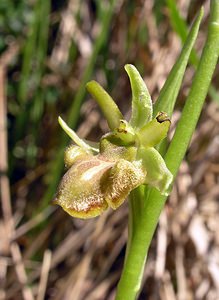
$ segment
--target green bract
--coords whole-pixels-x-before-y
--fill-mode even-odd
[[[100,85],[94,81],[87,83],[87,89],[93,96],[100,106],[106,118],[111,131],[102,137],[97,148],[91,146],[83,140],[78,137],[75,132],[68,127],[63,120],[59,117],[59,122],[63,129],[71,138],[77,146],[73,145],[67,148],[65,152],[65,164],[68,170],[63,177],[59,186],[57,193],[53,202],[60,205],[67,212],[72,216],[82,218],[91,218],[99,215],[109,207],[116,209],[122,204],[130,192],[137,187],[143,184],[148,184],[158,189],[162,194],[167,195],[169,187],[172,181],[172,176],[160,154],[154,147],[157,144],[166,137],[170,124],[170,120],[164,112],[159,112],[156,117],[152,119],[153,112],[151,98],[144,82],[137,70],[133,65],[126,65],[125,68],[129,76],[133,95],[132,100],[132,113],[130,122],[127,122],[114,101]]]

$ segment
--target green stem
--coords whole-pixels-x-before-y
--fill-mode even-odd
[[[130,195],[129,204],[129,230],[126,254],[122,275],[119,282],[117,290],[116,300],[132,300],[137,299],[138,295],[140,291],[144,268],[147,257],[148,249],[162,208],[166,197],[162,195],[162,206],[160,209],[161,201],[158,206],[154,197],[153,198],[153,203],[145,201],[144,187],[142,186],[133,191]],[[155,189],[152,190],[160,197],[160,193]]]
[[[141,282],[144,269],[144,265],[146,260],[145,243],[145,231],[144,233],[145,223],[144,215],[145,207],[145,202],[140,200],[144,198],[144,187],[142,186],[132,191],[130,195],[129,208],[129,233],[124,266],[122,276],[119,283],[117,291],[116,300],[131,300],[136,298],[140,290]]]
[[[131,300],[136,299],[139,292],[145,263],[149,246],[158,222],[160,213],[165,203],[167,196],[161,196],[157,190],[145,188],[147,195],[143,195],[142,187],[137,189],[131,194],[130,205],[129,233],[126,257],[123,272],[118,287],[116,300]],[[198,120],[210,83],[219,55],[219,0],[211,0],[211,15],[207,39],[193,83],[189,94],[173,139],[167,152],[165,159],[168,167],[175,177],[188,146]]]

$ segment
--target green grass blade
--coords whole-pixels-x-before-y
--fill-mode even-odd
[[[40,88],[40,84],[45,68],[45,64],[47,52],[48,44],[49,21],[50,5],[50,0],[41,0],[39,4],[39,10],[38,21],[39,19],[38,33],[37,46],[35,50],[36,54],[36,64],[34,77],[35,79],[35,83],[38,88],[36,90],[36,94],[33,101],[33,107],[31,111],[31,120],[32,120],[36,123],[38,122],[42,115],[44,107],[44,94],[42,90],[42,88]]]
[[[32,68],[32,60],[35,54],[37,39],[38,25],[39,25],[38,21],[39,7],[40,1],[38,0],[35,4],[34,10],[34,14],[32,22],[30,25],[29,31],[26,42],[25,43],[22,60],[22,67],[20,77],[20,81],[18,91],[18,100],[21,105],[25,103],[27,100],[27,95],[29,87],[28,84],[28,79],[29,79]]]
[[[170,15],[170,19],[172,26],[173,27],[175,31],[181,39],[183,44],[185,43],[188,32],[188,28],[187,24],[183,18],[181,16],[177,7],[177,5],[176,1],[172,0],[166,0],[167,5],[169,10]],[[198,57],[197,54],[194,49],[192,49],[190,57],[190,61],[193,65],[197,65],[198,61]]]
[[[166,0],[169,10],[170,14],[170,18],[172,26],[179,36],[183,44],[185,42],[188,30],[188,27],[186,22],[180,14],[175,1],[173,0]],[[219,103],[219,93],[213,85],[211,84],[209,88],[209,94],[213,100]],[[197,67],[199,59],[197,53],[194,48],[193,48],[191,52],[190,59],[189,59],[192,65],[196,67]]]
[[[166,154],[165,159],[173,175],[176,175],[180,164],[184,156],[192,135],[194,131],[203,106],[204,101],[207,95],[213,73],[216,66],[219,54],[219,0],[215,1],[212,1],[212,7],[214,7],[214,11],[212,11],[212,14],[209,27],[208,37],[197,70],[188,96],[183,110],[182,115],[179,121],[173,138]]]
[[[44,71],[44,64],[47,51],[48,38],[49,22],[50,4],[50,0],[42,1],[44,0],[38,0],[35,5],[33,21],[29,33],[24,49],[23,60],[22,58],[23,63],[21,73],[21,77],[19,86],[18,91],[18,102],[20,103],[20,107],[21,111],[16,121],[15,128],[15,140],[19,140],[22,136],[25,125],[30,119],[38,121],[42,114],[44,106],[43,101],[43,94],[41,89],[39,88],[41,79]],[[34,79],[34,86],[32,87],[35,95],[32,101],[27,104],[28,96],[30,89],[30,78]],[[34,63],[34,73],[33,70],[33,61]]]
[[[185,71],[189,58],[192,49],[197,36],[200,24],[203,14],[203,10],[202,8],[192,27],[186,41],[181,53],[176,63],[173,67],[164,85],[156,102],[154,106],[154,117],[160,111],[165,111],[171,117],[173,110],[180,88]]]

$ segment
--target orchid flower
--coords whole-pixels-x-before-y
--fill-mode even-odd
[[[130,80],[132,91],[132,113],[129,122],[126,121],[113,99],[97,82],[93,81],[87,83],[87,89],[95,99],[99,105],[109,125],[110,132],[104,135],[95,147],[90,143],[80,139],[74,131],[68,127],[66,123],[59,116],[59,122],[61,126],[74,142],[74,145],[69,146],[65,152],[65,164],[68,169],[64,175],[60,183],[53,203],[60,205],[63,209],[73,217],[84,218],[89,218],[98,216],[109,207],[116,209],[123,203],[131,191],[141,185],[147,184],[156,188],[163,194],[167,195],[173,177],[171,173],[168,169],[162,157],[155,147],[162,140],[166,137],[170,126],[170,121],[165,112],[159,112],[155,118],[152,118],[153,113],[152,102],[150,95],[144,82],[136,68],[132,65],[128,64],[125,68]]]

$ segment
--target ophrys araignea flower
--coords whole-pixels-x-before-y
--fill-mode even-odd
[[[134,66],[126,64],[125,68],[129,76],[131,84],[133,96],[132,101],[132,113],[129,123],[125,120],[114,101],[102,88],[98,83],[92,81],[87,84],[87,88],[99,104],[107,120],[111,131],[102,137],[96,147],[90,146],[90,144],[79,138],[74,131],[70,129],[59,116],[59,121],[61,126],[77,145],[72,145],[67,148],[65,152],[65,164],[68,169],[61,181],[57,193],[53,202],[59,205],[72,216],[82,218],[91,218],[99,215],[109,207],[116,209],[123,203],[130,192],[137,187],[143,184],[148,184],[156,188],[163,194],[167,194],[168,189],[172,179],[172,175],[168,169],[162,157],[154,147],[157,144],[166,136],[170,125],[170,121],[165,113],[161,112],[152,120],[152,104],[150,96],[143,80]]]

